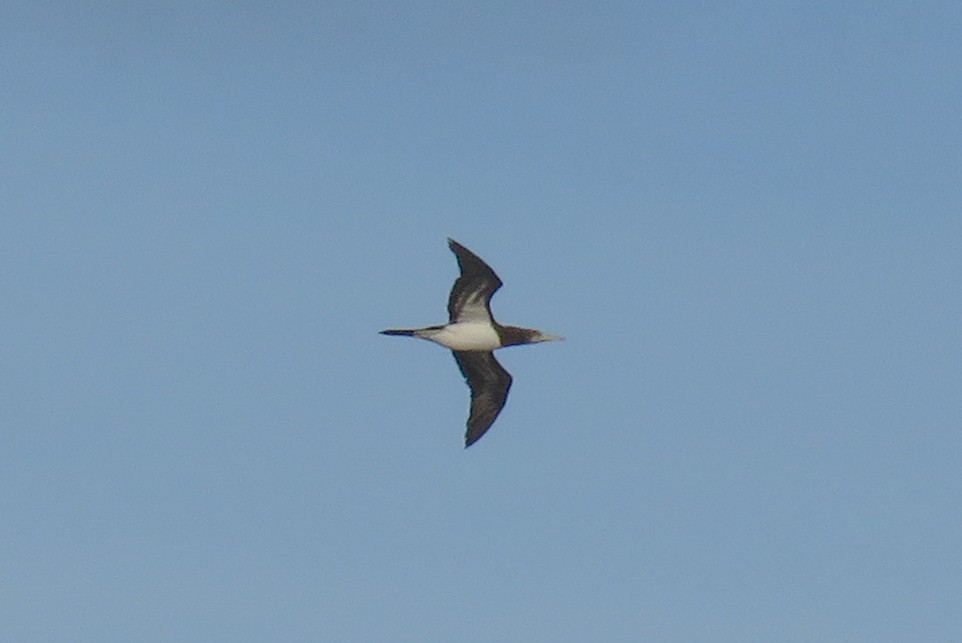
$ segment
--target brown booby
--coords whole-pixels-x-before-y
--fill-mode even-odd
[[[448,304],[449,324],[415,329],[395,329],[380,331],[384,335],[413,336],[428,340],[450,349],[471,391],[471,402],[464,447],[470,447],[489,429],[505,404],[513,378],[495,359],[493,351],[503,347],[564,339],[559,336],[532,329],[501,325],[494,320],[490,308],[490,298],[503,283],[490,266],[468,249],[449,238],[447,243],[457,258],[461,273],[451,291]]]

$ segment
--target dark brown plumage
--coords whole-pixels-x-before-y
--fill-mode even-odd
[[[449,246],[457,257],[460,273],[451,291],[448,302],[449,324],[442,326],[433,326],[415,329],[395,329],[380,331],[386,335],[419,337],[435,342],[452,350],[456,361],[471,391],[471,404],[465,439],[465,447],[471,446],[488,430],[504,407],[513,378],[495,359],[493,351],[502,347],[562,339],[537,330],[498,324],[494,319],[490,309],[490,299],[503,283],[491,268],[475,254],[452,239],[448,239]]]

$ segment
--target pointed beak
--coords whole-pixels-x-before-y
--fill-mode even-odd
[[[563,336],[547,333],[542,332],[539,337],[539,341],[543,342],[548,341],[561,341],[566,338]]]

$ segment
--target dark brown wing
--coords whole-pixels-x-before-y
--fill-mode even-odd
[[[471,390],[471,402],[466,434],[466,447],[472,446],[491,426],[505,404],[512,381],[512,377],[497,361],[492,352],[466,351],[453,351],[454,356]]]
[[[450,294],[448,308],[450,323],[463,322],[493,322],[490,310],[490,300],[495,291],[502,286],[502,282],[492,269],[482,260],[469,250],[452,239],[448,239],[449,246],[457,258],[461,273],[454,285]]]

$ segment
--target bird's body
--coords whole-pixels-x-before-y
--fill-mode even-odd
[[[451,350],[472,392],[471,409],[467,425],[466,446],[470,446],[486,432],[502,409],[513,379],[494,358],[493,351],[508,346],[563,339],[538,330],[501,325],[494,320],[490,310],[490,299],[502,283],[492,269],[468,249],[449,238],[449,246],[457,257],[461,272],[451,291],[448,304],[449,324],[415,329],[397,329],[381,331],[386,335],[413,336],[431,341]]]
[[[409,331],[383,331],[383,334],[391,335],[396,334],[410,335],[434,342],[454,351],[491,351],[502,347],[500,337],[492,323],[474,322],[461,322],[438,326],[428,327]]]

